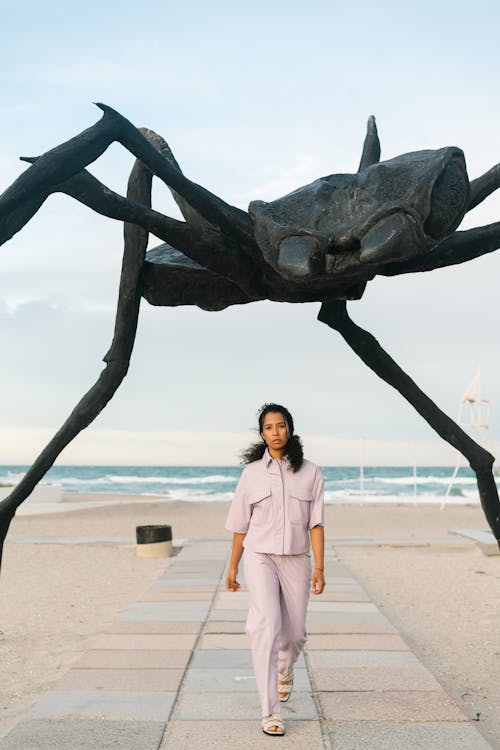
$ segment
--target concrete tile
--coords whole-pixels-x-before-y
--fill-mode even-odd
[[[337,562],[329,560],[325,554],[325,577],[328,576],[328,580],[335,578],[343,579],[344,582],[358,583],[357,579],[353,576],[351,572],[343,565]]]
[[[198,573],[178,573],[174,571],[170,571],[156,579],[157,582],[168,583],[175,583],[188,586],[191,583],[195,584],[197,582],[204,585],[209,585],[218,586],[220,579],[220,575],[214,575],[209,572],[205,571],[202,574]]]
[[[102,634],[93,641],[89,647],[93,650],[125,650],[129,649],[136,650],[180,650],[193,649],[197,636],[194,634]]]
[[[253,669],[208,669],[194,668],[188,670],[183,685],[183,693],[226,692],[247,692],[251,690],[256,690],[256,683]],[[306,669],[295,668],[293,692],[311,692],[310,680]]]
[[[223,720],[230,716],[233,720],[244,719],[259,719],[262,713],[259,699],[256,688],[252,691],[237,693],[232,692],[194,693],[184,693],[179,697],[172,715],[172,720]],[[292,695],[289,702],[281,704],[281,715],[283,720],[317,719],[316,707],[311,694],[304,692],[297,692]]]
[[[184,669],[191,658],[192,650],[119,650],[90,650],[79,659],[74,666],[80,668],[98,669],[129,668],[159,669],[176,668]]]
[[[57,683],[57,690],[106,690],[129,691],[177,691],[183,678],[185,670],[181,669],[89,669],[73,668],[62,677]]]
[[[249,603],[247,599],[238,599],[237,600],[235,596],[232,600],[220,600],[220,594],[219,594],[214,604],[214,611],[227,610],[248,610]]]
[[[228,669],[253,669],[252,655],[249,649],[229,650],[218,650],[194,651],[192,659],[190,663],[190,669],[196,669],[200,668],[213,669],[219,668]]]
[[[372,612],[360,612],[354,613],[346,611],[340,611],[328,612],[317,610],[311,611],[311,609],[307,611],[306,622],[351,622],[356,621],[360,623],[375,623],[390,622],[378,611]]]
[[[323,599],[326,595],[338,592],[359,593],[365,593],[359,582],[354,579],[344,579],[337,577],[333,577],[327,581],[327,589],[319,596]]]
[[[119,615],[119,620],[150,621],[205,621],[210,605],[210,600],[205,601],[179,601],[157,602],[141,602],[134,605]]]
[[[201,636],[197,646],[198,650],[215,649],[250,649],[250,642],[249,637],[245,634],[240,634],[208,633]]]
[[[222,591],[218,593],[216,601],[217,603],[225,601],[229,602],[240,601],[245,601],[247,604],[249,596],[247,591],[243,592],[240,590],[234,592],[228,591]]]
[[[373,666],[382,667],[415,667],[420,665],[420,663],[414,654],[409,651],[405,652],[375,651],[319,651],[312,650],[307,654],[312,668],[353,667],[369,667]]]
[[[184,584],[168,584],[165,586],[161,581],[153,584],[152,589],[155,589],[159,592],[165,591],[169,593],[186,593],[187,590],[194,593],[206,593],[212,597],[216,589],[213,585],[199,585],[186,587]]]
[[[173,576],[171,577],[160,577],[153,586],[161,588],[172,587],[179,591],[188,590],[192,587],[196,588],[198,590],[200,586],[206,586],[208,591],[216,588],[220,578],[210,577],[189,577],[189,578],[177,576]]]
[[[424,690],[437,691],[441,690],[441,686],[429,671],[422,666],[422,665],[411,667],[359,667],[343,668],[339,667],[327,669],[323,668],[312,668],[312,677],[317,691],[337,691],[394,690],[398,691],[409,690]]]
[[[192,591],[176,592],[178,591],[173,592],[168,589],[162,589],[154,587],[145,592],[145,594],[138,600],[142,602],[156,602],[179,601],[212,601],[213,595],[211,591],[203,592]]]
[[[243,621],[233,621],[215,620],[213,621],[207,621],[203,628],[203,633],[235,633],[244,634],[245,622]]]
[[[390,634],[355,634],[313,634],[309,635],[306,645],[307,650],[360,650],[364,651],[368,650],[395,651],[409,651],[407,644],[398,635]]]
[[[326,601],[349,602],[369,602],[371,601],[369,597],[361,591],[359,592],[354,591],[352,592],[339,590],[339,591],[332,592],[327,595],[326,596],[324,591],[321,595],[315,595],[318,600]]]
[[[173,570],[181,572],[198,572],[205,573],[208,571],[218,571],[220,574],[224,568],[225,564],[216,559],[202,559],[184,560],[174,559],[172,563],[168,566],[168,570]]]
[[[355,586],[359,588],[362,588],[358,580],[352,576],[346,576],[338,575],[330,573],[328,580],[328,586],[346,586]],[[328,565],[325,565],[325,573],[329,571]]]
[[[109,634],[173,634],[177,633],[181,634],[185,634],[189,633],[198,634],[204,624],[200,621],[196,622],[169,621],[122,621],[118,620],[107,627],[104,633]]]
[[[167,720],[175,700],[176,692],[167,692],[107,691],[103,690],[93,691],[60,691],[54,690],[46,693],[31,710],[28,718],[60,718],[66,716],[83,716],[99,718],[154,720],[163,721]]]
[[[324,718],[328,721],[424,721],[453,721],[457,722],[469,720],[449,696],[443,690],[434,692],[428,691],[377,691],[355,692],[319,692],[318,694]]]
[[[330,733],[335,750],[351,750],[355,748],[366,748],[372,750],[397,750],[407,748],[415,750],[492,750],[491,747],[471,724],[461,723],[449,723],[437,722],[433,723],[359,722],[339,722],[330,728]]]
[[[214,609],[209,612],[208,620],[219,620],[222,618],[226,621],[238,621],[245,622],[247,618],[247,612],[244,610],[222,610],[218,611]]]
[[[308,611],[312,613],[321,611],[328,612],[340,612],[353,614],[364,613],[378,613],[379,611],[375,605],[370,602],[335,602],[310,600],[308,607]]]
[[[326,634],[330,633],[347,634],[357,633],[366,634],[389,633],[397,634],[397,630],[386,621],[378,622],[373,622],[369,621],[365,622],[347,620],[343,621],[336,620],[332,622],[324,620],[307,619],[307,630],[308,634]]]
[[[139,721],[99,720],[71,718],[73,719],[40,719],[24,720],[17,724],[7,736],[0,740],[1,750],[74,750],[117,750],[157,750],[165,728],[165,722]]]
[[[216,650],[195,651],[189,666],[193,669],[203,668],[210,669],[222,668],[227,669],[253,669],[252,655],[250,650],[227,650],[220,649]],[[296,669],[304,669],[306,666],[303,653],[301,653],[296,663]]]
[[[193,750],[232,750],[236,747],[240,750],[268,750],[274,739],[264,734],[261,729],[260,718],[249,721],[170,721],[159,750],[175,750],[186,748]],[[279,744],[279,750],[298,750],[303,747],[309,750],[324,750],[319,721],[296,721],[285,722],[285,735],[276,740]]]

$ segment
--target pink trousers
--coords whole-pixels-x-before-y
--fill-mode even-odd
[[[280,714],[280,702],[278,692],[278,671],[287,676],[291,673],[307,639],[305,624],[311,585],[311,552],[293,555],[279,555],[255,552],[243,548],[244,575],[249,597],[249,608],[245,631],[250,639],[254,669],[263,715]]]

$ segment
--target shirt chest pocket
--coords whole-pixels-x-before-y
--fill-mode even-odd
[[[312,494],[310,490],[306,488],[291,488],[289,492],[289,518],[291,523],[306,526],[309,524],[311,502],[312,500]]]
[[[257,526],[267,526],[271,524],[272,520],[272,495],[270,486],[263,486],[262,488],[256,489],[247,494],[247,501],[250,505],[251,515],[251,524]]]

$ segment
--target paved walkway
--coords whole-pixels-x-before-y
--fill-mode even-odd
[[[369,599],[356,579],[338,560],[332,545],[327,542],[325,560],[327,589],[320,597],[311,597],[308,613],[308,643],[296,667],[294,692],[281,711],[287,735],[278,739],[268,737],[260,730],[260,712],[247,637],[244,632],[247,604],[245,586],[235,593],[225,591],[225,575],[230,549],[229,541],[186,541],[178,555],[166,561],[165,571],[137,603],[121,614],[114,624],[92,642],[87,652],[0,742],[0,750],[214,750],[247,750],[279,746],[283,750],[430,750],[492,750],[476,728],[411,651],[395,629]]]

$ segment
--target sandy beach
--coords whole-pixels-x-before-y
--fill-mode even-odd
[[[61,677],[86,648],[91,638],[114,620],[118,612],[131,605],[158,575],[166,562],[139,558],[135,555],[135,527],[140,524],[170,523],[176,540],[187,538],[231,538],[223,527],[229,503],[144,502],[144,498],[126,496],[126,502],[65,513],[19,516],[13,520],[5,549],[0,588],[0,628],[6,636],[0,642],[2,673],[0,685],[0,736],[5,735],[39,697]],[[326,538],[339,543],[338,554],[362,582],[374,601],[399,629],[417,655],[472,719],[478,717],[491,744],[500,749],[500,680],[500,557],[485,557],[475,545],[447,532],[455,528],[487,528],[482,511],[476,506],[450,506],[439,512],[438,506],[388,505],[326,505]],[[109,502],[110,495],[66,494],[67,500]],[[42,542],[43,537],[78,537],[70,544]],[[93,537],[115,537],[117,544],[90,543]]]

